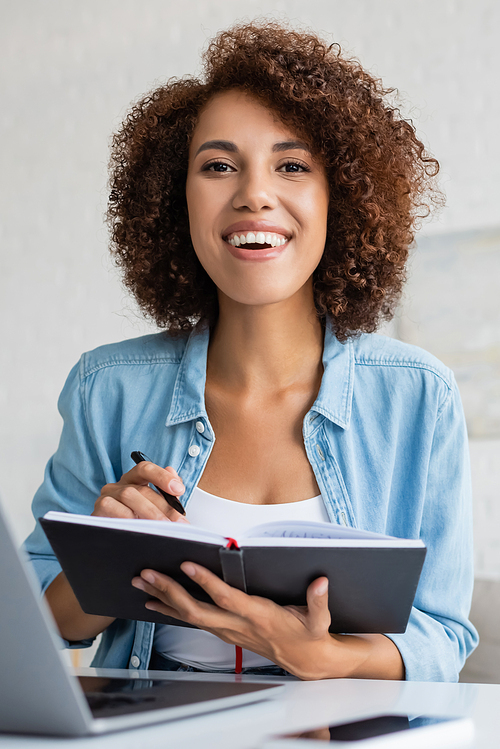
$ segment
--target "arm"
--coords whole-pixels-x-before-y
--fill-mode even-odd
[[[345,677],[355,678],[401,680],[405,680],[405,670],[404,663],[399,650],[392,640],[381,634],[371,635],[352,635],[344,636],[340,635],[332,636],[342,644],[345,663]],[[338,659],[335,657],[335,662],[331,662],[327,670],[331,674],[322,678],[333,678],[338,667]]]
[[[45,593],[45,598],[51,609],[62,638],[69,642],[92,640],[112,623],[115,619],[108,617],[104,617],[86,614],[81,608],[65,575],[62,571],[50,584]]]
[[[466,658],[478,643],[477,633],[468,619],[473,585],[472,534],[472,507],[467,433],[458,389],[455,382],[437,415],[430,455],[422,514],[420,534],[428,549],[427,555],[409,623],[405,634],[388,635],[401,652],[405,664],[407,680],[456,681]]]
[[[58,405],[64,424],[58,449],[47,464],[43,483],[35,495],[32,506],[34,517],[38,519],[50,510],[90,514],[102,485],[106,483],[105,470],[100,462],[86,421],[80,377],[80,365],[76,364],[70,373],[61,394]],[[34,530],[24,543],[44,594],[50,589],[47,598],[68,647],[88,647],[99,630],[94,620],[89,628],[81,626],[87,617],[74,599],[70,588],[61,572],[61,568],[38,521]],[[67,618],[72,608],[74,600],[74,615],[79,622],[77,628],[78,632],[69,630]],[[57,605],[58,596],[64,596],[64,590],[69,594],[65,604]],[[65,621],[58,622],[61,607],[65,612]]]
[[[52,510],[89,514],[118,517],[136,517],[169,520],[177,520],[182,517],[168,506],[165,500],[148,486],[149,481],[178,496],[183,493],[182,481],[172,468],[164,469],[151,463],[141,463],[115,482],[111,465],[102,466],[86,418],[80,373],[78,364],[71,372],[59,399],[59,409],[64,421],[63,431],[58,449],[47,465],[44,481],[33,500],[33,514],[37,518]],[[90,645],[93,639],[113,622],[113,618],[90,615],[83,612],[51,548],[39,522],[25,545],[61,634],[68,646],[83,647]],[[172,489],[171,483],[174,479],[181,485]]]
[[[171,468],[164,469],[149,462],[143,462],[122,476],[118,482],[106,485],[102,488],[101,493],[95,504],[92,515],[132,519],[134,518],[186,522],[184,518],[169,506],[165,499],[148,486],[151,482],[168,492],[179,491],[182,485],[178,474]],[[114,618],[86,614],[82,609],[65,575],[62,571],[50,584],[45,593],[46,599],[52,611],[62,637],[68,641],[78,641],[93,638],[99,634],[113,622]]]

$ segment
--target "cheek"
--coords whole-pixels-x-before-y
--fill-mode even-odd
[[[210,192],[204,189],[204,186],[186,184],[186,198],[188,210],[189,226],[192,244],[199,261],[210,277],[216,282],[215,278],[218,262],[218,250],[214,236],[214,220],[213,209],[210,202]]]
[[[329,189],[326,181],[325,184],[318,186],[313,197],[313,201],[315,208],[315,218],[318,228],[326,234],[326,230],[329,204]]]
[[[203,211],[205,203],[200,194],[200,190],[188,180],[186,186],[186,202],[187,202],[190,231],[193,241],[200,231],[201,226],[204,220]]]
[[[188,179],[186,187],[186,194],[190,231],[193,243],[197,252],[204,252],[204,244],[209,249],[213,242],[217,240],[218,236],[219,217],[223,206],[223,198],[222,191],[209,182],[199,181],[194,179],[191,184]]]
[[[329,199],[327,191],[318,187],[310,191],[307,196],[303,196],[303,200],[301,204],[301,209],[307,228],[306,234],[311,245],[311,249],[314,248],[314,254],[322,255],[325,243],[327,230],[327,223],[329,204]]]
[[[301,219],[307,223],[309,232],[315,228],[319,234],[326,226],[329,204],[329,187],[326,179],[318,178],[310,183],[301,190],[293,195],[293,200],[300,213]]]

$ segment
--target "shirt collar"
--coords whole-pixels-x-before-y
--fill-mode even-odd
[[[325,331],[323,358],[324,371],[319,393],[310,411],[319,413],[343,428],[347,428],[350,422],[354,373],[354,354],[351,339],[344,343],[338,341],[328,320]],[[177,376],[171,405],[165,426],[170,426],[204,416],[206,417],[205,396],[206,371],[209,336],[209,328],[205,325],[196,327],[189,335]]]
[[[203,416],[207,417],[205,403],[205,392],[207,357],[209,338],[209,330],[207,325],[198,325],[193,329],[188,338],[181,361],[174,388],[172,402],[166,422],[167,427]]]
[[[354,373],[354,353],[352,341],[348,339],[346,343],[341,343],[334,334],[330,319],[326,323],[325,331],[323,357],[323,364],[324,370],[319,393],[310,411],[321,414],[344,429],[349,427],[351,415]]]

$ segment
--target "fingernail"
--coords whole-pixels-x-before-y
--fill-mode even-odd
[[[182,571],[187,575],[191,577],[194,577],[196,573],[196,569],[193,564],[186,562],[188,563],[183,563],[181,566]]]
[[[316,590],[316,594],[319,595],[323,595],[327,592],[328,588],[328,580],[325,580],[320,584]]]
[[[177,521],[175,522],[189,524],[189,522],[185,517],[181,516],[177,519]]]
[[[185,490],[185,488],[183,484],[175,479],[174,479],[170,482],[169,487],[169,489],[170,493],[176,496],[183,494]]]
[[[155,581],[155,577],[153,573],[149,571],[142,571],[141,573],[141,577],[148,582],[153,584]]]
[[[144,589],[144,585],[142,580],[139,578],[134,578],[132,581],[132,586],[140,589]]]

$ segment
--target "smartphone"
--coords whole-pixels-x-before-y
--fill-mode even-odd
[[[329,742],[330,747],[340,747],[358,749],[410,749],[465,749],[472,746],[474,735],[473,721],[467,718],[399,715],[378,715],[348,723],[317,727],[305,732],[275,736],[261,748],[264,749],[320,749],[321,742]]]

